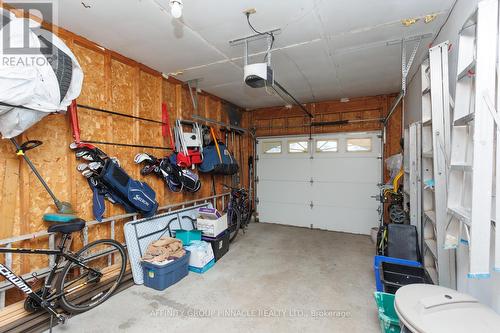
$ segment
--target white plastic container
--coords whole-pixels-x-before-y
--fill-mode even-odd
[[[197,230],[202,231],[203,235],[214,238],[223,232],[228,228],[227,217],[227,213],[219,218],[214,220],[200,218],[197,218]]]
[[[214,259],[214,254],[210,243],[203,241],[194,241],[188,246],[183,247],[187,250],[190,251],[189,266],[197,268],[203,268],[207,264]]]
[[[397,316],[398,315],[403,332],[416,333],[443,333],[447,332],[460,333],[498,333],[500,326],[500,316],[491,309],[486,306],[481,304],[478,300],[466,294],[460,293],[455,290],[439,286],[426,284],[412,284],[401,287],[396,293],[394,305]]]

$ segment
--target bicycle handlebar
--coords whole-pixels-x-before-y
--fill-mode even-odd
[[[234,191],[240,191],[238,192],[245,191],[246,191],[245,188],[238,188],[230,186],[226,184],[220,184],[224,187],[222,188],[230,189]]]

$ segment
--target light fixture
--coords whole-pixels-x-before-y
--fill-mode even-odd
[[[419,19],[420,18],[409,18],[405,19],[402,19],[401,22],[403,26],[408,27],[416,23]]]
[[[171,8],[171,14],[174,18],[178,19],[182,16],[182,12],[183,6],[182,0],[170,0],[169,4]]]
[[[424,22],[427,24],[435,20],[437,16],[437,14],[430,14],[425,16],[424,17]]]

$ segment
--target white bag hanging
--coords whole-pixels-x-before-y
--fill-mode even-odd
[[[7,58],[13,61],[3,61],[0,65],[0,100],[3,104],[0,108],[0,132],[4,138],[11,138],[17,136],[52,112],[65,111],[72,101],[78,97],[81,91],[83,79],[83,73],[76,58],[62,40],[47,30],[40,28],[40,24],[30,19],[18,18],[7,10],[0,9],[0,13],[5,24],[0,30],[1,34],[8,34],[8,38],[0,39],[0,51],[3,55],[4,51],[10,47],[16,47],[23,46],[25,27],[29,27],[28,35],[30,48],[39,48],[52,46],[52,54],[45,55],[41,52],[36,54],[9,54]],[[48,59],[50,55],[55,55],[53,63],[49,63]]]

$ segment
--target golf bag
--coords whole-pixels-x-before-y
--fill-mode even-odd
[[[224,175],[232,175],[238,172],[239,168],[237,162],[224,144],[215,140],[214,142],[209,145],[204,147],[203,152],[203,161],[198,167],[199,171],[205,173],[217,174]]]
[[[174,192],[180,192],[183,190],[192,193],[197,192],[202,186],[197,174],[189,170],[179,167],[176,160],[177,155],[173,154],[169,157],[159,159],[151,155],[144,153],[137,154],[134,160],[136,164],[145,164],[141,170],[141,175],[147,175],[154,172],[158,177],[162,178],[169,189]]]
[[[92,163],[86,164],[80,164],[77,169],[86,177],[93,192],[93,211],[95,219],[101,222],[105,209],[104,200],[106,199],[112,203],[121,205],[127,213],[139,213],[146,217],[151,217],[157,212],[158,204],[155,199],[157,194],[145,183],[133,179],[121,168],[117,159],[109,157],[103,152],[94,146],[87,144],[72,144],[71,148],[75,150],[77,158],[81,158]]]

